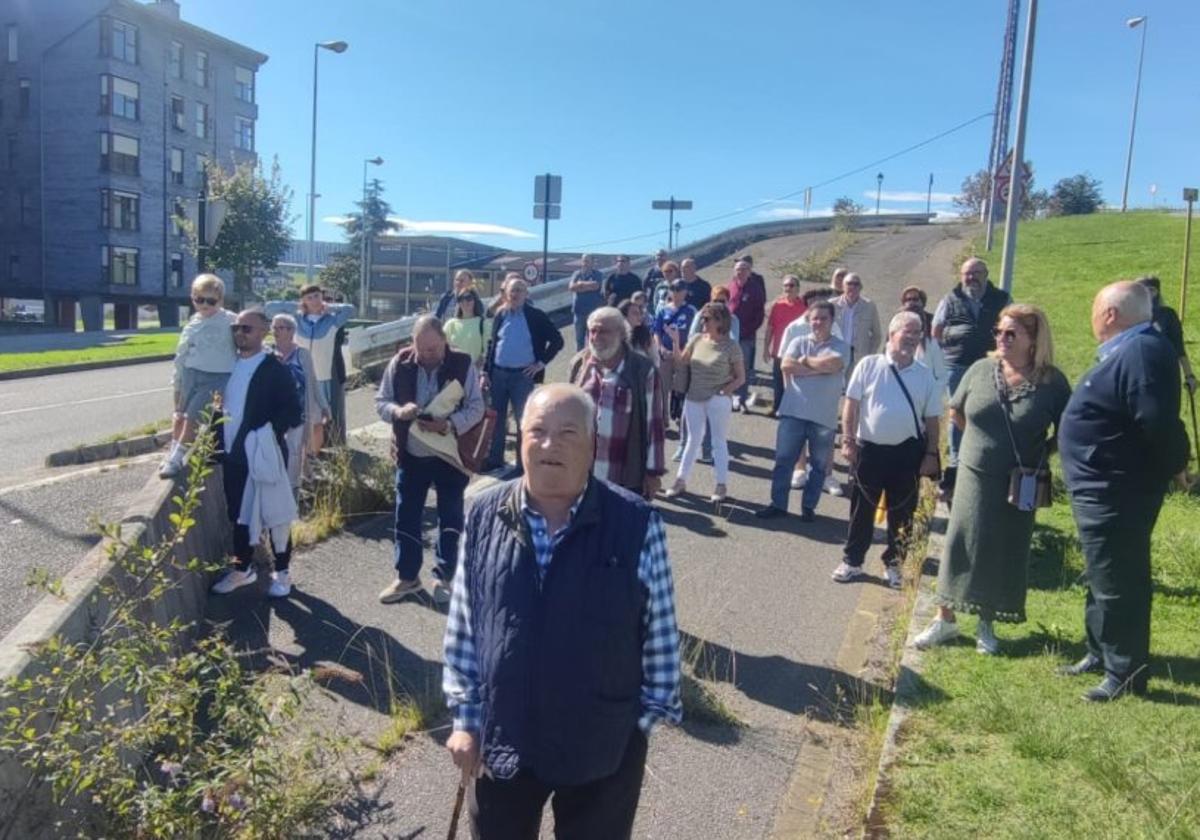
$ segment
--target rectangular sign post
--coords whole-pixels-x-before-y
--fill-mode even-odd
[[[1186,312],[1187,290],[1188,281],[1191,229],[1194,203],[1200,199],[1200,189],[1194,188],[1184,188],[1183,197],[1187,204],[1187,211],[1185,227],[1185,244],[1183,257],[1182,278],[1179,317],[1181,322],[1185,320]]]
[[[691,210],[694,203],[690,200],[677,200],[673,196],[666,200],[652,200],[652,209],[660,210],[664,209],[669,211],[668,234],[668,251],[673,250],[674,219],[673,217],[675,210]]]
[[[550,219],[561,219],[561,205],[562,177],[548,174],[535,176],[534,193],[534,219],[544,219],[543,254],[540,282],[546,282],[548,278],[548,232]]]

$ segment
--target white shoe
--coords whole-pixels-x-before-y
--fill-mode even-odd
[[[986,655],[998,655],[1000,646],[999,641],[994,633],[993,622],[981,618],[978,623],[976,638],[977,638],[976,647],[977,652]]]
[[[718,504],[724,501],[727,496],[726,484],[717,484],[714,489],[713,493],[710,497],[710,503]]]
[[[893,589],[900,589],[903,583],[901,570],[896,566],[887,566],[885,569],[886,578],[888,586]]]
[[[285,598],[291,593],[290,573],[285,570],[280,572],[273,572],[271,576],[271,583],[267,592],[268,596],[274,598]]]
[[[750,392],[747,397],[744,404],[748,407],[755,407],[757,404],[757,396],[755,392]]]
[[[800,469],[793,471],[790,486],[793,489],[801,489],[805,486],[807,479],[807,470]]]
[[[176,477],[182,470],[187,454],[187,450],[177,444],[175,444],[161,464],[158,473],[159,477],[164,479]]]
[[[917,649],[924,650],[934,646],[942,644],[955,638],[960,634],[956,622],[946,621],[939,617],[934,619],[927,628],[915,637],[913,645]]]
[[[843,496],[843,491],[842,486],[836,477],[831,475],[826,478],[824,486],[824,491],[833,496]]]
[[[247,570],[232,569],[212,586],[211,590],[212,594],[228,594],[239,588],[255,583],[257,578],[256,570],[252,568]]]
[[[864,577],[864,573],[861,567],[853,566],[843,561],[835,569],[832,574],[832,579],[837,582],[846,583]]]
[[[675,498],[686,492],[686,488],[685,483],[681,480],[676,480],[670,488],[663,492],[664,498]]]
[[[731,398],[732,412],[738,412],[742,410],[742,401],[739,396],[734,396]]]

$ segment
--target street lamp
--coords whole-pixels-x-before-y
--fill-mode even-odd
[[[306,282],[311,285],[313,278],[315,217],[315,196],[317,113],[318,71],[318,61],[319,51],[323,49],[341,54],[349,48],[346,41],[326,41],[314,43],[312,111],[311,142],[310,147],[310,180],[308,214],[307,241]]]
[[[360,284],[360,306],[365,318],[368,311],[368,274],[367,265],[368,253],[367,238],[368,234],[367,219],[368,196],[367,189],[367,165],[381,166],[384,162],[382,156],[363,160],[363,197],[360,215],[360,231],[361,245],[360,268],[361,273]]]
[[[1125,212],[1127,208],[1127,200],[1132,161],[1134,138],[1140,93],[1140,83],[1148,23],[1148,16],[1142,16],[1127,19],[1126,26],[1132,29],[1141,26],[1142,33],[1136,77],[1134,97],[1122,195],[1121,212]]]
[[[879,215],[880,207],[882,183],[885,175],[881,172],[877,174],[877,198],[876,202],[875,215]]]

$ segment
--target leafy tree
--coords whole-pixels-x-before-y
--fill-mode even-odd
[[[319,277],[321,286],[335,294],[343,296],[345,300],[352,302],[362,307],[362,303],[359,299],[361,273],[360,266],[360,250],[350,251],[334,254],[322,270]]]
[[[863,211],[863,207],[848,196],[842,196],[835,200],[833,207],[833,212],[835,216],[844,217],[861,215]]]
[[[959,195],[954,198],[953,203],[962,218],[979,218],[991,188],[991,177],[986,169],[982,169],[964,179],[960,188]],[[1027,160],[1024,165],[1032,175],[1022,204],[1020,218],[1029,219],[1045,211],[1045,207],[1048,197],[1045,191],[1034,190],[1033,165]],[[1006,209],[997,210],[997,218],[1003,218]]]
[[[235,275],[234,298],[244,301],[251,296],[253,272],[259,268],[275,268],[292,240],[291,225],[295,218],[290,212],[292,192],[282,181],[278,159],[272,163],[269,177],[265,176],[261,164],[240,164],[228,171],[219,166],[210,165],[207,170],[210,197],[227,201],[227,211],[218,237],[207,253],[210,266],[231,270]]]
[[[1070,177],[1061,179],[1053,186],[1046,209],[1047,215],[1054,216],[1091,214],[1097,212],[1104,202],[1100,191],[1101,183],[1084,172]]]
[[[363,251],[363,229],[365,220],[368,260],[370,256],[370,244],[378,236],[400,228],[399,224],[389,219],[392,209],[382,195],[384,191],[382,181],[374,179],[370,182],[365,200],[355,201],[359,212],[348,214],[342,225],[348,240],[347,251],[336,255],[321,272],[321,281],[323,286],[341,294],[349,301],[355,302],[361,309],[365,309],[365,302],[359,301],[361,277],[361,255]]]

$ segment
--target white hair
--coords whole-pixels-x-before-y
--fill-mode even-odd
[[[279,313],[274,316],[271,321],[272,326],[279,322],[287,324],[294,330],[296,330],[298,325],[295,318],[291,315],[287,313]]]
[[[618,308],[609,306],[602,306],[594,310],[588,317],[586,322],[589,328],[595,322],[606,321],[617,324],[621,332],[623,342],[627,344],[631,341],[631,327],[628,321]]]
[[[591,396],[581,388],[575,385],[567,383],[552,383],[539,386],[530,396],[530,402],[540,398],[541,401],[554,399],[577,406],[584,413],[584,425],[590,434],[595,435],[597,416],[597,407]],[[523,430],[525,421],[530,415],[527,402],[527,409],[522,413],[521,426]]]
[[[1103,305],[1117,310],[1119,322],[1127,328],[1151,320],[1153,311],[1153,297],[1147,288],[1135,282],[1123,281],[1105,286],[1098,295]]]
[[[910,323],[915,323],[924,331],[924,322],[920,315],[916,313],[908,311],[902,311],[895,314],[891,319],[888,326],[888,336],[900,331]]]

